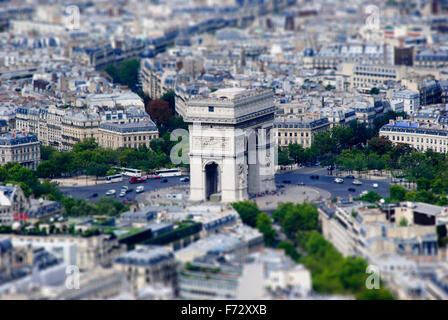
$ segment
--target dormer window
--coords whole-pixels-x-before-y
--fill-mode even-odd
[[[214,107],[212,106],[207,107],[209,108],[209,112],[214,112]]]

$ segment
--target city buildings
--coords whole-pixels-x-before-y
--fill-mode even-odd
[[[0,136],[0,142],[1,164],[4,165],[7,163],[18,163],[27,168],[36,169],[40,161],[40,143],[35,135],[27,134],[25,131],[19,132],[13,131]]]

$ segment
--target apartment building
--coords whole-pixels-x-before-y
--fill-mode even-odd
[[[63,235],[50,235],[52,236],[42,235],[36,236],[32,235],[10,234],[5,234],[1,236],[11,239],[14,247],[20,247],[29,246],[37,248],[41,247],[53,254],[64,263],[68,265],[77,265],[81,271],[93,269],[97,265],[106,266],[110,266],[114,257],[125,251],[125,246],[119,245],[118,238],[105,234],[87,236]]]
[[[403,103],[403,108],[405,113],[407,114],[411,114],[417,111],[420,106],[420,97],[419,92],[407,89],[403,90],[401,90],[393,93],[392,96],[392,101],[398,101]]]
[[[1,165],[5,165],[7,163],[18,163],[27,168],[36,169],[40,161],[40,143],[36,135],[28,135],[25,131],[18,132],[14,131],[0,136],[0,147]]]
[[[71,150],[74,144],[88,138],[95,138],[101,146],[114,148],[129,147],[136,148],[145,145],[149,148],[149,143],[151,139],[158,138],[158,132],[157,128],[150,118],[148,114],[139,107],[130,107],[126,109],[122,106],[116,107],[110,106],[98,107],[94,107],[87,109],[72,107],[62,107],[50,106],[46,108],[39,109],[30,107],[24,107],[18,108],[16,119],[16,125],[17,129],[33,133],[43,145],[53,146],[60,151]],[[103,127],[100,129],[100,123]]]
[[[84,110],[71,110],[66,113],[62,119],[61,124],[61,142],[63,150],[71,150],[73,145],[88,138],[93,138],[97,139],[98,129],[100,119],[98,114],[89,112]]]
[[[14,221],[21,218],[23,213],[26,211],[29,206],[26,198],[20,186],[18,185],[7,184],[6,186],[0,186],[0,225],[4,225],[11,226]]]
[[[139,245],[136,249],[122,254],[114,259],[113,268],[118,271],[125,273],[131,286],[131,291],[135,292],[140,289],[155,283],[160,283],[175,288],[177,287],[177,264],[174,258],[174,254],[166,248],[159,246],[153,246]]]
[[[126,147],[136,149],[145,146],[149,149],[151,140],[159,138],[158,128],[151,120],[134,123],[126,123],[122,124],[110,123],[103,123],[99,125],[97,140],[100,146],[107,148],[117,149]]]
[[[383,209],[366,207],[366,204],[356,202],[334,206],[323,204],[318,208],[324,237],[332,243],[344,256],[355,255],[371,259],[376,256],[384,254],[394,254],[404,256],[417,261],[437,261],[438,250],[436,228],[435,223],[431,223],[430,219],[422,220],[426,215],[437,216],[441,210],[436,212],[431,208],[426,208],[425,204],[403,203],[397,204],[395,208],[384,207]],[[402,225],[404,217],[407,224]]]
[[[435,152],[446,153],[448,146],[448,127],[443,124],[436,124],[416,122],[412,122],[409,120],[391,120],[390,122],[381,128],[379,134],[380,136],[389,140],[393,143],[402,143],[407,144],[420,151],[425,151],[429,149],[433,150]]]
[[[301,145],[305,148],[311,147],[314,137],[317,133],[329,130],[330,126],[330,123],[327,118],[322,118],[317,120],[313,120],[304,118],[287,118],[283,119],[276,119],[274,122],[274,127],[277,133],[278,140],[278,145],[282,147],[286,147],[290,144],[296,143]]]
[[[348,77],[349,86],[353,88],[367,88],[380,87],[385,84],[389,81],[400,81],[405,75],[405,66],[377,65],[369,64],[347,63],[342,63],[342,69],[341,74]]]

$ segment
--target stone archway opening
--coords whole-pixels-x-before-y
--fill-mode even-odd
[[[206,199],[209,200],[212,195],[217,194],[220,192],[219,183],[219,168],[217,164],[218,163],[213,162],[206,165],[205,168],[206,187],[205,189],[206,195]]]

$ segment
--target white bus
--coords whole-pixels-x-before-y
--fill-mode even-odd
[[[141,177],[142,175],[142,170],[137,169],[125,168],[121,168],[122,172],[122,174],[131,177]]]
[[[106,183],[110,183],[121,182],[123,181],[123,177],[122,174],[118,174],[114,175],[106,176],[105,179]]]
[[[159,176],[163,178],[166,177],[181,176],[182,174],[181,170],[179,169],[161,169],[163,170],[159,170],[155,171],[155,176]]]

